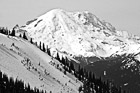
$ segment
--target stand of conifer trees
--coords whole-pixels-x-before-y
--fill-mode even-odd
[[[72,73],[76,78],[82,82],[83,82],[83,86],[79,87],[79,92],[83,91],[85,93],[127,93],[120,88],[122,87],[119,87],[115,86],[111,81],[110,83],[107,79],[107,81],[103,81],[101,78],[100,76],[100,78],[96,78],[93,72],[87,71],[83,66],[82,68],[79,64],[78,69],[77,71],[74,65],[74,62],[73,62],[69,60],[67,59],[69,58],[63,58],[63,56],[61,60],[58,53],[57,54],[56,59],[63,64],[64,74],[67,74],[67,72]],[[50,50],[47,45],[46,49],[45,46],[44,42],[43,45],[40,41],[40,44],[38,46],[40,49],[41,50],[51,56],[50,51]]]
[[[56,59],[64,65],[64,68],[66,72],[65,73],[67,72],[72,73],[74,74],[76,78],[82,82],[83,82],[83,86],[80,87],[79,92],[82,91],[85,93],[124,93],[126,92],[122,90],[121,87],[118,87],[116,86],[112,83],[108,81],[106,81],[106,82],[101,79],[101,76],[100,78],[96,78],[93,72],[87,71],[83,66],[82,68],[79,64],[78,69],[77,71],[75,67],[74,68],[74,63],[69,60],[66,58],[64,59],[63,57],[61,61],[60,59],[58,53]]]
[[[8,35],[9,31],[10,32],[7,28],[1,27],[0,28],[0,33],[7,35]]]
[[[12,36],[16,36],[16,33],[14,28],[13,27],[12,31],[8,30],[7,28],[1,27],[0,28],[0,33],[1,33],[5,35]],[[24,31],[23,36],[20,34],[19,37],[21,37],[26,40],[28,40],[27,36],[26,35]]]
[[[0,70],[0,93],[48,93],[46,91],[40,90],[36,88],[31,88],[29,84],[27,85],[24,84],[24,81],[16,79],[15,81],[12,77],[8,78],[9,77],[5,74],[3,74]]]
[[[11,33],[10,30],[6,29],[8,28],[0,27],[0,33],[1,33],[6,35],[15,36],[15,32],[16,33],[14,29],[12,29]]]

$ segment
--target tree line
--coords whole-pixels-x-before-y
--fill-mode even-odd
[[[4,27],[0,27],[0,33],[4,34],[5,35],[12,36],[16,36],[16,32],[14,28],[10,31],[9,29]],[[27,35],[26,37],[25,31],[22,36],[20,33],[19,37],[21,37],[27,40],[28,40]]]
[[[80,66],[80,64],[78,64],[78,69],[76,68],[75,63],[76,62],[72,62],[74,61],[68,59],[66,56],[66,58],[62,57],[60,60],[59,54],[58,52],[55,58],[56,58],[59,62],[63,64],[64,74],[70,73],[74,75],[77,79],[83,83],[83,87],[82,85],[79,89],[79,92],[83,91],[85,93],[126,93],[126,91],[122,90],[121,87],[119,87],[114,84],[108,80],[107,81],[103,81],[101,77],[100,78],[96,78],[95,74],[92,72],[85,69],[84,67]],[[48,45],[45,49],[45,44],[40,42],[39,45],[37,45],[41,51],[42,50],[44,52],[45,52],[50,56],[51,56],[50,49],[49,50]],[[34,44],[31,38],[30,42],[33,44]]]
[[[15,81],[12,77],[8,77],[5,73],[4,75],[0,70],[0,93],[48,93],[46,91],[40,90],[39,89],[35,87],[36,88],[31,88],[29,84],[26,85],[23,80],[21,80],[15,79]]]
[[[7,35],[14,36],[15,36],[15,32],[16,33],[14,29],[13,28],[11,32],[8,28],[2,27],[0,27],[0,33]]]

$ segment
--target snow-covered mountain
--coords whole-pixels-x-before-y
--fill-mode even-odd
[[[39,49],[39,48],[27,41],[19,37],[8,36],[0,33],[0,71],[1,71],[10,77],[11,77],[14,79],[23,80],[26,85],[29,83],[31,87],[32,88],[36,87],[42,90],[46,90],[47,93],[79,93],[78,90],[79,86],[83,85],[82,84],[76,77],[69,73],[65,74],[63,72],[64,70],[60,62],[55,59],[53,59],[46,53],[45,53]],[[59,67],[59,69],[57,68],[56,67],[57,64]],[[0,91],[0,93],[4,93],[2,92]],[[60,68],[61,70],[61,71],[59,70]],[[67,86],[64,85],[68,84],[67,85]],[[7,93],[9,92],[4,92]]]
[[[79,87],[85,85],[83,81],[78,81],[75,75],[69,73],[65,74],[66,63],[62,64],[59,62],[63,56],[68,58],[64,61],[70,62],[76,62],[74,67],[79,70],[80,66],[86,70],[94,73],[96,77],[100,77],[104,80],[111,80],[120,87],[125,90],[127,90],[131,93],[135,92],[136,93],[140,93],[139,79],[140,77],[140,39],[138,36],[130,34],[125,31],[119,31],[109,23],[101,20],[97,17],[91,13],[86,11],[82,12],[68,12],[64,10],[60,9],[54,9],[32,20],[27,22],[26,25],[19,27],[17,24],[11,31],[15,31],[16,36],[10,36],[8,33],[6,37],[6,35],[0,34],[0,70],[10,76],[14,78],[22,79],[25,83],[29,83],[32,87],[36,87],[40,89],[47,90],[47,93],[51,91],[54,93],[78,93]],[[44,52],[45,50],[38,49],[38,45],[44,43],[47,48],[51,53],[51,55]],[[28,41],[23,39],[21,34],[25,34],[25,31],[28,39],[32,38],[33,43],[29,43]],[[79,74],[78,70],[76,73]],[[81,63],[80,65],[76,63]],[[35,44],[36,46],[32,45]],[[20,37],[17,36],[20,35]]]
[[[102,21],[97,17],[91,13],[87,11],[81,12],[68,12],[64,10],[60,9],[54,9],[50,11],[41,16],[38,17],[33,20],[27,22],[25,26],[21,26],[19,31],[23,31],[23,30],[27,31],[29,37],[33,38],[33,41],[39,43],[40,41],[46,45],[51,49],[51,52],[52,56],[56,56],[57,52],[62,53],[60,54],[65,54],[72,57],[95,57],[95,56],[99,58],[114,57],[118,55],[120,55],[127,54],[125,55],[132,54],[137,55],[135,58],[139,60],[140,44],[140,38],[125,31],[119,31],[114,28],[110,23],[103,21]]]

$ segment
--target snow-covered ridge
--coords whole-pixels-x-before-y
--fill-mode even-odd
[[[11,36],[7,37],[6,35],[2,34],[0,34],[0,71],[7,74],[9,77],[13,77],[13,79],[16,79],[23,80],[25,84],[30,84],[31,88],[35,87],[41,89],[41,90],[45,90],[49,93],[52,91],[52,93],[78,93],[78,89],[81,84],[82,86],[82,82],[81,82],[75,78],[72,74],[68,74],[68,72],[66,76],[63,72],[64,68],[63,70],[61,63],[55,59],[53,59],[47,54],[41,51],[35,46],[31,44],[25,40],[21,38],[17,37],[13,37]],[[57,66],[55,65],[59,65],[59,69],[55,67]],[[59,70],[60,68],[61,70],[61,71]],[[64,85],[67,84],[67,86]]]
[[[64,10],[60,9],[55,9],[48,12],[41,16],[36,18],[27,24],[23,27],[19,28],[22,30],[26,30],[28,34],[29,37],[33,38],[33,41],[45,43],[45,45],[48,45],[51,49],[52,53],[55,57],[57,51],[58,52],[67,54],[71,56],[79,56],[88,57],[95,56],[100,58],[101,57],[107,57],[125,54],[136,54],[140,52],[140,45],[139,40],[140,38],[136,36],[130,34],[125,31],[119,31],[114,28],[111,24],[101,20],[91,13],[87,11],[81,12],[68,12]]]

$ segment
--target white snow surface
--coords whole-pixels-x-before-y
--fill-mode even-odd
[[[14,78],[14,79],[18,78],[19,80],[23,80],[26,84],[30,84],[32,88],[34,87],[45,90],[49,93],[52,91],[52,93],[79,93],[78,90],[79,86],[83,84],[82,83],[76,79],[73,75],[68,73],[65,76],[63,72],[64,71],[60,63],[56,60],[49,56],[34,45],[27,41],[17,37],[6,36],[2,34],[0,34],[0,70],[4,73],[5,73],[9,76]],[[59,69],[56,68],[57,63],[59,65]],[[62,71],[58,70],[61,69]]]
[[[136,54],[140,52],[140,39],[138,36],[132,35],[125,31],[119,31],[114,28],[111,24],[101,20],[91,13],[87,11],[81,12],[68,12],[64,10],[60,9],[54,9],[50,11],[41,16],[37,17],[36,20],[33,21],[23,27],[20,28],[20,30],[26,30],[28,34],[29,37],[33,38],[33,42],[34,41],[39,43],[40,41],[51,48],[55,55],[56,53],[54,52],[65,53],[68,55],[77,56],[90,57],[95,56],[100,57],[98,58],[103,57],[103,58],[113,56],[125,54]]]

